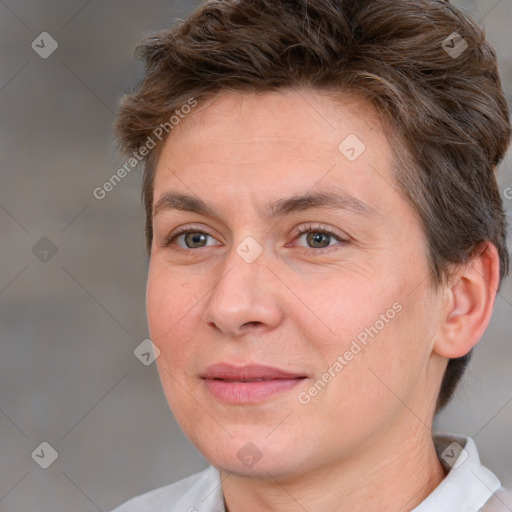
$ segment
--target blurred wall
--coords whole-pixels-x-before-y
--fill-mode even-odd
[[[133,57],[133,48],[145,33],[169,26],[192,11],[199,2],[114,0],[0,0],[0,467],[0,511],[104,512],[137,494],[171,482],[208,466],[180,431],[166,403],[154,365],[146,366],[134,356],[134,350],[148,336],[144,308],[147,262],[143,237],[143,213],[140,201],[140,171],[133,171],[101,201],[92,195],[122,164],[113,142],[112,125],[119,97],[133,88],[142,77],[142,64]],[[437,428],[475,437],[485,463],[510,487],[512,483],[512,342],[512,286],[508,280],[498,298],[492,322],[477,350],[456,399],[438,420]],[[455,2],[472,12],[484,25],[501,58],[502,72],[509,99],[512,81],[512,0]],[[512,187],[511,158],[501,167],[501,190]],[[512,194],[505,202],[508,212],[512,211]]]

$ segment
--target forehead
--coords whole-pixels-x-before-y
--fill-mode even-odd
[[[268,200],[308,191],[338,189],[369,204],[378,206],[386,196],[388,204],[396,192],[392,172],[393,154],[378,115],[372,106],[352,96],[347,96],[336,100],[318,91],[303,90],[299,91],[280,91],[256,94],[224,93],[200,105],[173,130],[164,145],[158,162],[154,184],[153,205],[170,189],[207,198],[214,197],[222,204],[264,203]],[[391,205],[384,205],[384,210],[388,210]]]
[[[198,138],[215,140],[222,139],[227,143],[249,143],[251,139],[264,140],[268,144],[274,143],[282,146],[285,140],[288,146],[295,140],[300,147],[308,150],[313,146],[323,145],[324,149],[337,150],[342,135],[348,130],[375,147],[381,146],[386,140],[379,115],[372,105],[353,94],[333,95],[323,91],[308,89],[293,90],[283,89],[277,91],[258,93],[223,92],[202,102],[176,126],[176,130],[168,137],[165,146],[173,146],[173,139],[180,138],[180,144],[184,142],[191,143]],[[303,142],[305,138],[309,142],[305,146]]]

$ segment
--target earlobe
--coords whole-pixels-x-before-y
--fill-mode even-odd
[[[464,356],[477,344],[488,325],[491,317],[499,283],[499,256],[496,248],[490,241],[481,243],[480,249],[469,262],[461,266],[454,274],[446,288],[445,304],[440,329],[434,348],[436,354],[449,358],[458,358]]]

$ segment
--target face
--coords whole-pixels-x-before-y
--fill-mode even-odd
[[[406,431],[429,422],[437,386],[429,366],[441,307],[428,284],[427,245],[418,215],[396,186],[392,173],[392,151],[382,127],[371,107],[349,99],[337,103],[317,91],[252,94],[225,93],[193,114],[167,139],[158,163],[154,184],[154,235],[147,287],[147,312],[151,339],[161,352],[157,364],[165,395],[180,426],[206,459],[219,469],[247,475],[292,475],[365,453],[387,436],[399,437]]]

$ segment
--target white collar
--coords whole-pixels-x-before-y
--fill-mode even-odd
[[[449,472],[443,480],[426,499],[410,512],[436,512],[440,511],[447,512],[478,512],[491,497],[495,491],[501,487],[499,479],[488,469],[481,464],[477,449],[473,439],[450,433],[434,433],[433,438],[437,454],[442,464]]]

